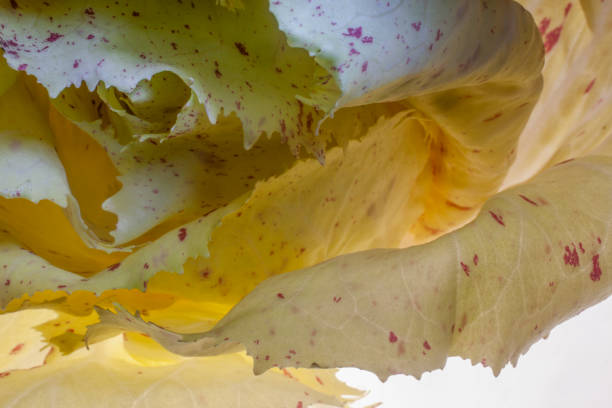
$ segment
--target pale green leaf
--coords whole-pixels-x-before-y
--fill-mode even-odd
[[[344,385],[334,377],[335,370],[273,370],[262,376],[253,376],[251,359],[241,353],[210,358],[186,359],[169,353],[141,335],[117,337],[67,356],[58,356],[57,351],[48,349],[37,353],[36,345],[40,346],[39,336],[30,326],[16,323],[28,321],[34,324],[37,320],[48,318],[49,311],[24,311],[13,315],[0,316],[0,325],[11,331],[12,335],[0,344],[0,352],[4,350],[5,343],[11,347],[8,353],[9,362],[2,361],[4,371],[0,373],[0,405],[7,407],[59,406],[68,408],[95,407],[168,407],[172,406],[193,407],[285,407],[289,408],[306,407],[313,403],[325,403],[335,407],[344,405],[347,397],[356,398],[359,392]]]
[[[7,4],[0,11],[0,17],[4,24],[0,34],[9,64],[15,69],[19,67],[36,76],[53,98],[70,85],[80,86],[83,80],[91,91],[102,81],[107,87],[113,86],[119,91],[132,95],[142,82],[161,72],[168,71],[175,73],[195,94],[200,103],[205,105],[210,122],[215,123],[219,115],[235,112],[244,126],[244,146],[251,147],[262,133],[280,133],[296,153],[302,147],[322,158],[325,142],[314,136],[314,128],[307,129],[303,123],[307,115],[313,116],[316,123],[335,101],[338,92],[332,77],[302,50],[288,46],[273,16],[267,9],[265,1],[253,1],[242,9],[232,11],[217,5],[213,1],[168,3],[164,1],[148,2],[142,1],[123,4],[98,1],[84,5],[78,1],[64,1],[60,3],[20,0],[16,9]],[[157,100],[156,107],[169,103]]]
[[[17,72],[9,67],[6,63],[3,55],[3,51],[0,50],[0,96],[7,90],[12,86],[17,77]]]
[[[45,112],[38,108],[34,97],[29,90],[24,76],[20,76],[0,97],[0,175],[0,196],[7,198],[21,197],[36,203],[44,199],[51,201],[60,206],[67,207],[70,191],[63,167],[54,150],[53,137]]]
[[[146,289],[148,280],[160,271],[183,272],[183,266],[188,259],[200,256],[209,257],[208,242],[212,232],[226,215],[235,211],[242,203],[246,197],[235,200],[235,202],[208,215],[167,233],[152,243],[128,256],[119,263],[113,265],[90,278],[83,278],[78,275],[51,265],[44,259],[23,248],[6,232],[0,232],[0,258],[3,265],[0,271],[0,279],[5,282],[0,288],[0,307],[4,308],[11,300],[20,298],[22,294],[33,295],[37,292],[48,290],[70,293],[87,290],[99,294],[105,291],[115,289]],[[91,311],[93,303],[87,308]]]
[[[452,224],[461,224],[461,216],[447,211],[444,202],[465,210],[463,219],[469,218],[484,201],[498,190],[514,159],[519,136],[537,100],[542,84],[540,72],[543,62],[543,51],[537,28],[529,14],[515,2],[503,0],[489,1],[466,1],[442,0],[425,2],[407,1],[374,2],[370,1],[336,1],[323,4],[298,0],[271,2],[271,9],[292,45],[306,48],[320,63],[334,74],[343,93],[335,108],[395,101],[413,107],[436,123],[442,131],[432,139],[431,158],[433,174],[432,184],[423,183],[420,200],[426,202],[420,224],[409,227],[413,241],[419,242],[448,230]]]
[[[121,311],[117,315],[104,312],[101,323],[90,328],[89,337],[107,336],[115,330],[135,330],[147,333],[174,352],[190,355],[207,355],[244,346],[255,361],[255,372],[262,372],[273,366],[323,367],[356,366],[372,371],[384,378],[397,373],[420,374],[443,366],[448,356],[456,355],[490,366],[497,374],[509,361],[515,364],[521,354],[558,324],[610,295],[612,291],[612,276],[609,272],[611,230],[609,217],[612,200],[612,158],[595,156],[562,164],[546,171],[528,183],[496,195],[485,204],[479,216],[470,224],[429,244],[403,249],[379,249],[338,257],[313,267],[269,279],[253,291],[209,332],[201,334],[176,334],[137,319]]]
[[[541,170],[562,161],[591,153],[612,155],[612,93],[612,76],[610,68],[612,61],[612,3],[608,1],[586,0],[571,2],[561,2],[553,0],[518,0],[532,14],[539,27],[546,53],[545,64],[543,71],[544,83],[542,94],[521,136],[517,152],[517,159],[512,167],[504,184],[508,186],[524,181]]]

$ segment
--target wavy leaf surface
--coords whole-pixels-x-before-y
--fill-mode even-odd
[[[31,366],[20,367],[18,360],[31,357],[32,347],[39,343],[37,333],[27,325],[15,325],[15,318],[9,315],[0,317],[0,324],[10,324],[13,342],[20,342],[8,352],[9,363],[2,366],[11,370],[0,373],[0,402],[3,406],[24,407],[56,405],[64,407],[81,407],[85,405],[96,407],[165,407],[178,405],[192,407],[282,407],[293,408],[322,402],[330,406],[342,406],[346,396],[356,397],[358,392],[340,383],[334,376],[334,370],[307,371],[303,370],[273,370],[262,376],[253,376],[251,360],[242,353],[210,358],[185,359],[169,353],[142,336],[117,337],[96,345],[89,350],[78,351],[66,357],[56,358],[57,351],[47,350],[40,354],[45,356],[44,360],[29,359],[30,364],[43,366],[28,370]],[[29,322],[48,318],[49,311],[28,311],[19,313],[18,320],[22,317]],[[0,352],[5,351],[2,343]]]
[[[143,331],[169,349],[187,355],[207,355],[234,349],[242,344],[255,359],[255,371],[260,373],[273,366],[317,367],[358,366],[374,372],[383,378],[393,374],[406,373],[417,376],[443,366],[448,355],[457,355],[490,366],[497,374],[509,361],[514,364],[530,345],[544,336],[557,324],[610,295],[612,280],[609,270],[610,256],[610,204],[612,200],[612,159],[600,155],[563,164],[544,172],[529,183],[496,195],[486,203],[480,215],[470,224],[429,244],[405,249],[377,249],[339,257],[310,268],[269,279],[253,291],[209,332],[201,334],[179,334],[165,330],[125,313],[102,312],[102,322],[89,328],[88,338],[105,337],[117,329]],[[574,200],[566,200],[567,191],[572,191]]]

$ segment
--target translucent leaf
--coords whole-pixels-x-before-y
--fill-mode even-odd
[[[358,392],[336,381],[333,370],[274,370],[262,376],[253,376],[251,360],[243,354],[226,355],[221,357],[186,359],[166,352],[144,337],[123,339],[118,337],[63,357],[56,356],[57,352],[52,351],[43,366],[27,370],[17,370],[3,371],[0,380],[0,404],[4,406],[25,407],[55,405],[65,407],[81,407],[85,405],[95,407],[164,407],[177,405],[199,407],[240,407],[246,404],[253,407],[305,407],[317,402],[338,406],[343,405],[343,395],[356,396]],[[19,354],[26,353],[30,340],[36,337],[34,330],[11,323],[12,341],[28,341],[10,357],[15,360]],[[18,319],[27,315],[31,323],[52,312],[19,312]],[[156,364],[148,364],[142,360],[144,356],[154,357]],[[0,317],[4,321],[14,323],[13,315]],[[129,343],[138,343],[136,347],[129,347]],[[9,366],[2,364],[3,370]]]
[[[40,334],[32,328],[32,326],[50,319],[56,314],[51,311],[38,311],[28,310],[17,313],[4,315],[0,316],[0,328],[3,333],[11,333],[10,336],[2,336],[0,343],[0,378],[7,376],[10,371],[23,369],[27,369],[43,365],[50,350],[44,350],[45,343],[42,340]]]
[[[612,286],[609,243],[611,238],[609,216],[612,199],[612,160],[608,157],[596,156],[559,165],[534,178],[531,182],[499,194],[486,203],[480,215],[470,224],[431,243],[406,249],[379,249],[338,257],[314,267],[269,279],[252,292],[207,334],[175,334],[125,313],[102,312],[101,323],[90,327],[88,337],[107,336],[115,330],[144,331],[172,351],[189,355],[206,355],[230,350],[242,344],[255,359],[255,372],[262,372],[274,365],[308,367],[314,364],[320,367],[357,366],[374,372],[383,378],[396,373],[420,374],[443,366],[448,355],[457,355],[491,367],[496,374],[510,361],[515,364],[534,342],[546,336],[554,326],[610,295]],[[572,200],[567,200],[568,191],[572,192]]]
[[[422,2],[404,2],[338,1],[322,4],[298,0],[271,2],[271,9],[292,45],[306,48],[325,67],[333,73],[343,93],[335,108],[395,101],[415,108],[438,124],[441,132],[432,138],[431,160],[433,173],[429,183],[423,179],[420,199],[426,203],[418,224],[410,227],[411,242],[419,242],[438,235],[469,218],[484,201],[498,190],[514,158],[519,135],[527,120],[541,89],[540,69],[543,62],[543,51],[537,28],[529,14],[517,4],[509,1],[465,2],[450,1]],[[449,205],[464,211],[449,211]]]
[[[35,97],[29,92],[25,77],[21,76],[0,97],[0,172],[2,176],[0,180],[0,195],[5,198],[21,197],[36,203],[42,200],[49,200],[60,206],[64,207],[68,205],[67,198],[70,194],[68,183],[61,164],[54,150],[53,138],[45,112],[38,109]]]
[[[121,184],[118,179],[119,173],[104,148],[86,132],[71,123],[52,106],[49,109],[49,118],[50,126],[54,136],[54,148],[65,170],[71,193],[79,203],[80,213],[89,230],[102,242],[109,245],[114,241],[111,232],[116,228],[117,220],[117,215],[102,209],[103,202],[120,190]],[[84,105],[90,108],[92,104],[79,100],[79,105]]]
[[[0,96],[7,90],[12,86],[17,77],[17,72],[9,67],[6,63],[3,56],[4,52],[0,50]]]
[[[0,305],[4,308],[11,300],[20,298],[22,294],[32,295],[47,290],[61,290],[67,293],[78,291],[89,291],[97,294],[114,289],[146,289],[148,280],[159,271],[172,271],[176,273],[182,272],[183,265],[190,258],[209,255],[207,244],[211,233],[225,215],[234,211],[245,200],[242,199],[205,217],[166,234],[153,243],[126,257],[119,263],[112,265],[89,279],[50,265],[46,260],[22,248],[6,232],[0,235],[0,252],[3,266],[0,271],[1,277],[5,282],[4,287],[0,288]],[[89,304],[87,309],[91,312],[93,304]]]
[[[40,87],[36,86],[31,78],[20,75],[13,84],[0,98],[0,203],[0,228],[9,232],[21,243],[58,266],[82,274],[89,274],[117,262],[123,257],[120,253],[108,254],[100,249],[99,241],[82,220],[80,206],[72,194],[70,182],[72,178],[66,176],[63,165],[57,153],[57,144],[45,110],[41,103]]]
[[[51,96],[56,97],[64,88],[85,82],[91,91],[100,83],[131,95],[144,80],[150,80],[155,74],[166,71],[174,72],[189,86],[206,109],[210,122],[214,123],[222,113],[236,112],[244,127],[244,144],[248,147],[253,145],[261,133],[280,133],[296,154],[301,146],[321,157],[325,143],[314,136],[314,129],[303,128],[302,121],[308,114],[318,118],[334,104],[337,92],[334,80],[303,50],[289,47],[264,1],[250,2],[247,7],[231,11],[212,2],[169,4],[163,1],[122,4],[92,3],[85,7],[77,1],[48,4],[42,1],[22,1],[18,2],[18,9],[6,6],[1,10],[0,17],[4,23],[0,36],[9,63],[15,70],[20,66],[47,87]],[[171,92],[160,95],[176,98]],[[158,101],[157,108],[169,101]]]
[[[610,69],[612,58],[610,47],[612,40],[612,5],[609,1],[585,0],[574,2],[562,2],[551,0],[518,0],[533,15],[539,27],[546,53],[544,70],[544,87],[540,98],[521,137],[516,160],[504,185],[509,186],[525,180],[542,169],[568,159],[585,155],[589,153],[601,154],[607,150],[600,147],[604,141],[608,145],[607,152],[612,155],[612,140],[611,101],[612,77]]]
[[[103,208],[118,215],[117,229],[112,232],[116,245],[132,241],[160,224],[176,227],[203,215],[228,203],[252,189],[256,181],[281,173],[295,160],[276,139],[263,141],[247,152],[242,147],[242,127],[234,117],[220,120],[213,130],[202,135],[186,136],[166,141],[162,147],[152,143],[130,144],[124,148],[108,138],[102,144],[110,153],[117,168],[123,174],[119,178],[124,187],[104,203]]]

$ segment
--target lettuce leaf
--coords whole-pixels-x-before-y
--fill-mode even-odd
[[[1,373],[0,401],[6,406],[21,407],[56,405],[64,407],[103,406],[161,407],[179,404],[203,407],[241,407],[247,401],[252,407],[306,407],[313,403],[323,403],[338,406],[349,397],[355,398],[359,393],[339,382],[334,376],[334,370],[273,370],[262,376],[253,376],[251,360],[242,353],[210,358],[185,359],[169,353],[149,339],[139,335],[114,338],[85,350],[78,351],[66,357],[59,358],[55,349],[39,352],[45,359],[37,362],[30,357],[29,363],[42,365],[32,370],[16,369],[38,343],[37,333],[27,325],[17,325],[15,320],[32,323],[52,312],[46,311],[26,311],[0,317],[0,326],[10,329],[12,334],[10,341],[5,337],[0,347],[9,342],[12,347],[9,364],[3,364],[3,369],[11,369]]]
[[[545,79],[542,94],[521,136],[516,159],[503,186],[509,186],[524,181],[543,169],[565,160],[590,154],[612,154],[612,127],[610,112],[609,94],[612,84],[609,67],[612,62],[608,44],[612,41],[612,4],[596,0],[584,0],[577,2],[560,2],[552,0],[519,0],[521,4],[529,10],[538,24],[546,52],[543,74]]]
[[[423,372],[443,367],[448,355],[457,355],[491,367],[496,374],[510,361],[514,364],[530,345],[545,336],[557,324],[610,295],[612,286],[609,273],[610,207],[612,200],[612,158],[595,156],[563,164],[544,172],[528,183],[498,194],[486,203],[480,215],[470,224],[429,244],[403,249],[376,249],[338,257],[313,267],[269,279],[256,288],[208,333],[182,334],[169,331],[123,312],[100,311],[101,322],[90,327],[87,336],[93,341],[110,335],[117,330],[143,331],[172,351],[186,355],[213,355],[244,346],[255,362],[255,371],[261,373],[273,366],[316,367],[356,366],[372,371],[383,378],[402,372],[419,377]],[[565,200],[567,191],[573,191],[574,200]]]
[[[316,137],[313,130],[302,125],[308,114],[317,122],[334,102],[337,89],[329,74],[311,59],[304,50],[288,47],[264,1],[250,2],[247,7],[233,11],[210,2],[169,4],[163,1],[114,4],[98,1],[85,6],[76,1],[49,4],[43,1],[24,1],[17,2],[17,8],[7,7],[0,9],[0,18],[4,23],[0,36],[8,63],[15,69],[19,67],[36,76],[54,98],[65,88],[85,82],[91,91],[101,82],[127,94],[133,93],[144,80],[149,80],[156,74],[166,71],[174,72],[193,90],[199,102],[205,106],[209,121],[214,124],[222,113],[236,112],[244,127],[244,145],[251,148],[263,131],[269,135],[277,131],[296,154],[301,147],[322,158],[325,143]]]

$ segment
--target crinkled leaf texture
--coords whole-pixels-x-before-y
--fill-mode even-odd
[[[31,295],[27,301],[88,317],[96,302],[107,301],[115,289],[148,289],[138,300],[166,297],[163,302],[147,302],[165,308],[170,297],[177,311],[198,310],[189,317],[215,321],[266,277],[314,265],[335,256],[375,247],[399,247],[429,240],[467,221],[498,187],[513,157],[512,148],[538,94],[542,53],[536,27],[528,14],[511,2],[497,1],[494,8],[468,4],[459,10],[442,1],[421,34],[432,30],[452,16],[458,23],[449,28],[467,48],[456,49],[439,38],[435,47],[425,47],[416,69],[409,64],[397,64],[385,79],[398,85],[392,102],[347,107],[320,125],[321,134],[333,133],[343,144],[327,150],[327,164],[323,167],[314,159],[299,160],[282,172],[290,162],[284,155],[280,166],[268,165],[277,152],[271,145],[257,144],[265,152],[258,156],[235,154],[236,143],[223,144],[225,138],[234,142],[241,129],[228,115],[228,123],[219,121],[203,141],[192,135],[153,143],[137,141],[123,144],[118,123],[108,117],[103,109],[148,117],[161,106],[150,106],[150,95],[156,93],[158,77],[152,76],[149,85],[140,81],[134,91],[89,93],[84,87],[66,89],[49,105],[50,125],[57,136],[55,144],[67,172],[80,183],[92,177],[101,178],[104,187],[113,186],[108,168],[120,171],[121,189],[103,204],[118,215],[115,244],[135,243],[137,251],[119,258],[75,276],[75,271],[35,250],[34,254],[21,250],[20,242],[5,237],[7,263],[29,266],[0,271],[11,283],[0,292],[2,303],[14,310],[24,303],[23,293]],[[513,17],[500,20],[495,32],[481,40],[482,28],[468,21],[483,21],[501,14],[492,10],[505,10]],[[29,18],[44,9],[29,8],[20,2],[18,9],[4,12],[13,19]],[[428,14],[406,5],[372,19]],[[80,171],[91,144],[107,161],[91,161],[95,171]],[[421,32],[407,24],[404,45],[421,46],[424,39],[408,33]],[[214,210],[226,202],[231,202],[221,224],[218,210],[191,221],[202,208]],[[382,58],[386,52],[382,43],[365,41],[363,48]],[[438,71],[452,53],[457,68],[436,76],[427,61]],[[345,30],[329,30],[328,37],[348,41]],[[99,14],[93,20],[88,11],[72,17],[98,24]],[[240,195],[254,186],[252,179],[260,178],[246,202],[240,202]],[[475,56],[460,69],[461,52]],[[71,188],[82,204],[88,192]],[[177,98],[162,106],[176,108],[185,98]],[[99,298],[78,293],[85,290],[97,293]],[[195,224],[212,226],[210,230],[203,231]],[[44,279],[33,279],[44,269]],[[355,104],[378,101],[375,97]],[[55,292],[33,298],[46,290]],[[12,64],[19,58],[12,52]],[[212,178],[220,184],[207,184]]]
[[[0,7],[0,41],[10,66],[36,76],[55,99],[50,100],[30,78],[10,70],[0,81],[0,94],[9,126],[0,122],[0,163],[12,176],[1,181],[0,235],[0,301],[7,311],[39,306],[57,310],[56,318],[35,323],[46,339],[65,353],[82,347],[85,326],[103,320],[88,331],[93,353],[81,350],[32,371],[9,371],[15,390],[54,372],[53,381],[75,383],[93,367],[102,367],[100,390],[120,378],[143,390],[161,377],[179,379],[161,390],[175,396],[174,385],[192,387],[182,371],[197,375],[199,363],[166,354],[139,335],[125,334],[123,346],[134,361],[107,360],[107,353],[124,356],[119,340],[109,337],[119,331],[142,331],[176,353],[187,355],[219,354],[246,347],[258,374],[273,366],[326,367],[357,365],[383,377],[401,372],[417,375],[443,365],[447,355],[459,355],[490,366],[497,372],[558,323],[609,294],[606,268],[609,262],[610,161],[600,157],[562,165],[520,188],[500,194],[480,208],[499,188],[516,154],[519,137],[541,90],[543,50],[538,29],[527,12],[512,1],[342,1],[319,4],[297,0],[206,3],[136,2],[127,6],[96,1],[89,8],[72,1],[57,3],[17,0]],[[17,175],[10,154],[16,142],[26,142],[21,164],[31,172]],[[288,141],[295,154],[301,145],[327,164],[288,155],[278,139]],[[429,241],[469,221],[481,209],[480,216],[468,226],[430,244],[406,249],[391,249]],[[138,382],[134,367],[173,362]],[[157,390],[146,393],[137,403],[165,402]],[[44,228],[35,223],[53,214]],[[523,137],[538,138],[537,132],[525,131]],[[23,175],[36,190],[24,188]],[[556,76],[548,59],[547,76]],[[255,142],[262,131],[271,138]],[[116,394],[133,401],[136,394]],[[576,30],[587,22],[575,19]],[[578,197],[569,203],[567,190]]]
[[[101,312],[101,322],[89,328],[88,338],[109,336],[118,329],[144,331],[170,350],[187,355],[207,355],[231,350],[241,344],[255,360],[255,371],[261,373],[273,366],[317,367],[357,366],[374,372],[383,378],[393,374],[404,373],[420,376],[423,372],[442,367],[448,355],[457,355],[490,366],[496,374],[510,361],[515,364],[521,354],[558,324],[612,293],[612,280],[609,270],[611,255],[612,157],[594,156],[559,165],[541,174],[528,183],[496,195],[486,203],[478,217],[470,224],[429,244],[403,249],[377,249],[338,257],[313,267],[269,279],[256,288],[209,332],[201,334],[177,334],[146,323],[126,313]],[[566,200],[569,190],[574,199]]]
[[[521,136],[517,152],[517,159],[510,170],[504,185],[509,186],[528,179],[542,169],[549,167],[561,161],[589,154],[612,154],[612,116],[610,112],[610,101],[612,97],[612,77],[610,69],[612,58],[610,47],[612,40],[612,5],[611,1],[589,0],[562,2],[551,0],[518,0],[522,5],[533,14],[540,31],[546,52],[543,73],[545,79],[542,94]]]
[[[305,407],[318,402],[338,407],[345,399],[339,396],[356,397],[356,391],[340,383],[334,376],[334,370],[272,370],[262,376],[255,376],[252,371],[252,360],[243,354],[229,354],[217,357],[186,359],[169,353],[149,339],[140,335],[117,337],[59,359],[55,349],[40,350],[40,335],[29,326],[40,319],[48,319],[49,311],[24,311],[0,317],[0,327],[11,332],[12,336],[4,336],[0,346],[3,358],[6,348],[9,362],[2,361],[3,367],[13,370],[0,373],[0,400],[4,406],[18,407],[57,406],[72,408],[89,407],[227,407],[286,408]],[[42,365],[30,370],[31,364]]]
[[[54,98],[70,85],[80,86],[83,80],[91,91],[101,82],[131,96],[142,82],[163,71],[171,71],[180,77],[192,90],[200,103],[204,105],[209,121],[214,124],[220,114],[235,111],[244,126],[244,144],[250,148],[262,133],[280,132],[297,153],[300,146],[322,157],[325,146],[303,122],[308,114],[316,120],[333,105],[338,92],[331,76],[301,49],[289,47],[263,0],[249,2],[248,7],[232,11],[218,5],[214,1],[169,3],[164,1],[149,2],[141,1],[123,4],[98,1],[84,5],[78,1],[64,1],[56,3],[22,0],[0,10],[0,18],[4,23],[0,34],[9,64],[36,76]]]

